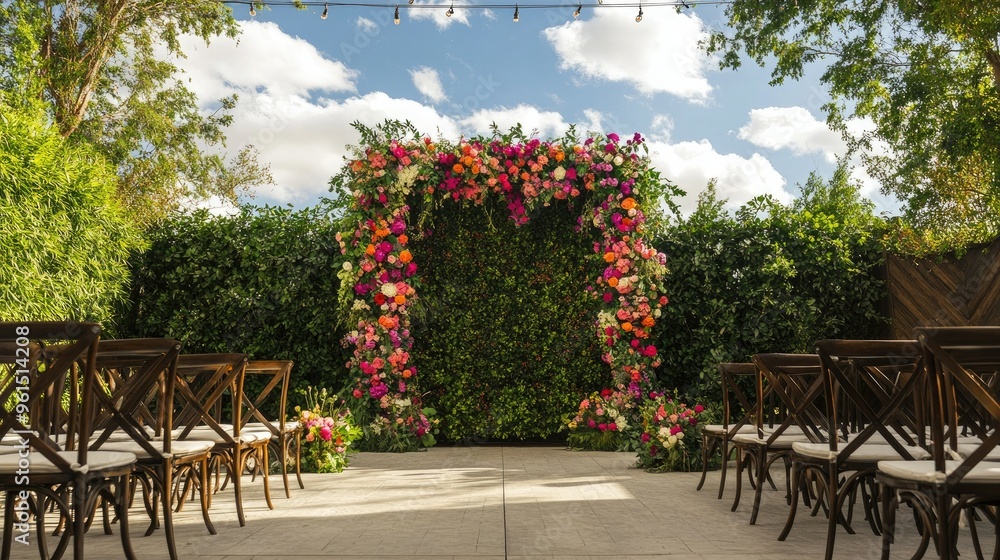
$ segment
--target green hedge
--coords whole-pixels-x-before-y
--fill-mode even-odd
[[[883,335],[887,324],[882,305],[886,294],[880,271],[883,261],[880,240],[884,225],[849,182],[842,169],[828,183],[812,176],[791,208],[763,199],[753,200],[733,215],[726,212],[711,188],[701,197],[697,210],[685,220],[670,227],[657,246],[668,255],[670,273],[666,284],[671,303],[665,308],[664,328],[657,332],[665,363],[658,375],[664,386],[680,388],[683,393],[719,400],[717,363],[747,361],[756,352],[812,352],[814,341],[824,338],[877,338]]]
[[[585,258],[593,253],[593,240],[573,230],[578,217],[563,204],[547,207],[525,226],[515,227],[503,202],[490,199],[481,206],[446,205],[435,211],[426,226],[430,234],[412,244],[415,260],[420,263],[424,283],[419,292],[424,313],[414,318],[414,362],[419,369],[422,390],[429,391],[425,401],[442,415],[442,434],[448,439],[512,439],[545,438],[560,430],[562,416],[575,410],[583,395],[610,384],[609,367],[602,362],[593,325],[596,315],[595,299],[586,292],[588,267]]]
[[[0,320],[59,320],[68,319],[105,321],[113,317],[113,304],[123,298],[130,250],[142,244],[139,232],[130,222],[115,197],[116,176],[113,169],[91,147],[67,143],[48,123],[43,111],[14,110],[0,102],[0,264]]]
[[[346,360],[339,340],[343,333],[336,328],[337,271],[342,260],[335,236],[338,228],[334,220],[320,208],[297,211],[270,207],[246,209],[234,217],[214,217],[203,211],[171,220],[149,230],[150,248],[133,260],[132,308],[124,311],[118,334],[124,336],[170,336],[185,342],[184,352],[244,352],[261,359],[289,359],[295,361],[293,372],[294,386],[301,388],[308,384],[317,384],[338,390],[348,383],[343,366]]]

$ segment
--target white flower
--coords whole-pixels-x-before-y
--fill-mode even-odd
[[[658,432],[658,434],[661,439],[668,438],[670,437],[669,429],[665,427],[661,427]]]
[[[669,447],[673,447],[678,441],[678,440],[677,436],[672,435],[667,438],[667,446]]]
[[[624,162],[624,158],[619,154],[614,156],[613,161],[613,162],[615,166],[620,166]]]
[[[683,431],[676,433],[676,438],[679,440],[684,438],[684,434],[685,435]]]
[[[370,427],[373,433],[377,435],[381,434],[382,428],[381,424],[380,423],[376,421],[371,424]]]
[[[364,301],[359,299],[355,299],[353,304],[352,309],[356,311],[360,311],[365,310],[365,311],[370,310],[370,306]],[[353,335],[356,336],[358,335]]]
[[[384,283],[380,289],[381,293],[387,297],[393,297],[397,295],[398,291],[394,283]]]
[[[660,318],[662,314],[661,310],[659,309],[655,309],[653,312],[654,319],[655,318]]]
[[[407,407],[411,405],[411,400],[408,398],[404,399],[396,399],[394,402],[397,408],[403,408]]]
[[[342,266],[343,270],[350,272],[353,268],[353,265],[351,261],[345,261]]]
[[[553,178],[558,181],[560,181],[564,179],[566,175],[566,169],[561,166],[557,166],[553,171]]]
[[[614,156],[612,154],[608,153],[606,154],[605,154],[603,159],[604,159],[605,162],[611,162]]]

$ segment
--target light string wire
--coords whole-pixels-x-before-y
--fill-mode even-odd
[[[551,9],[608,8],[671,7],[692,9],[698,6],[732,5],[735,0],[714,0],[694,1],[666,0],[664,1],[642,1],[614,3],[581,3],[577,2],[553,4],[531,3],[501,4],[491,3],[453,5],[458,9],[511,9]],[[258,7],[273,6],[302,8],[309,7],[367,7],[392,9],[396,7],[403,9],[444,9],[447,5],[418,3],[343,2],[318,0],[215,0],[222,4]]]

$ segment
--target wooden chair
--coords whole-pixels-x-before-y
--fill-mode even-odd
[[[129,451],[138,457],[134,474],[143,487],[143,500],[151,521],[145,535],[151,535],[159,523],[158,505],[162,502],[162,517],[168,552],[172,560],[178,559],[173,524],[175,486],[183,479],[195,481],[201,496],[202,517],[210,534],[217,534],[208,511],[208,461],[214,442],[207,440],[172,441],[172,426],[176,366],[182,343],[169,339],[101,340],[98,347],[97,365],[100,388],[97,401],[98,414],[94,424],[99,427],[92,438],[92,448],[113,451]]]
[[[709,463],[717,451],[721,452],[722,465],[718,499],[723,497],[727,477],[728,461],[734,450],[731,441],[737,433],[750,433],[755,431],[752,415],[757,406],[746,393],[743,385],[752,384],[756,379],[757,372],[753,363],[720,363],[719,367],[722,389],[722,424],[710,424],[702,427],[702,474],[697,487],[698,492],[702,489],[706,479]],[[735,412],[732,398],[736,399]]]
[[[0,407],[0,439],[13,434],[19,441],[17,453],[0,454],[0,488],[5,494],[2,558],[10,558],[14,535],[14,510],[35,516],[37,547],[42,558],[61,558],[68,546],[68,537],[73,537],[73,558],[77,560],[85,559],[84,541],[88,518],[96,511],[98,500],[103,498],[112,504],[118,518],[124,557],[135,559],[129,536],[127,510],[127,492],[136,455],[130,453],[90,450],[88,446],[96,386],[95,361],[101,327],[94,323],[60,322],[0,323],[0,402],[21,404],[25,406]],[[50,556],[45,532],[45,512],[53,505],[67,527]],[[26,531],[27,519],[19,514],[18,524]]]
[[[956,543],[960,513],[979,507],[1000,505],[1000,465],[986,460],[1000,442],[1000,403],[991,387],[992,380],[1000,369],[1000,327],[930,327],[916,329],[915,336],[922,346],[930,407],[930,430],[932,461],[879,461],[876,478],[882,487],[882,514],[884,521],[882,557],[887,560],[894,537],[896,511],[901,503],[909,504],[920,521],[924,534],[914,559],[924,554],[932,537],[939,558],[952,559],[959,557]],[[960,434],[971,421],[984,438],[963,456],[960,452]],[[978,538],[972,534],[977,556],[982,557]],[[995,549],[993,557],[997,557],[1000,549]]]
[[[756,433],[737,433],[732,440],[737,449],[737,496],[733,506],[734,512],[738,505],[741,492],[742,466],[747,455],[756,469],[755,495],[749,524],[755,524],[759,512],[763,486],[772,465],[779,460],[783,462],[787,476],[790,469],[790,455],[793,442],[825,443],[826,437],[819,426],[825,425],[825,417],[820,410],[823,382],[819,357],[814,354],[757,354],[752,357],[758,373],[755,419]],[[777,426],[765,430],[765,417],[769,417],[777,409],[781,416],[776,420]],[[774,396],[778,406],[768,405],[769,410],[765,411],[764,386],[769,386],[769,394]],[[786,491],[789,498],[791,494],[790,477],[786,476]]]
[[[288,477],[288,463],[289,449],[293,441],[300,437],[302,429],[298,421],[287,421],[287,393],[290,383],[291,371],[294,363],[289,361],[250,360],[246,368],[246,375],[264,377],[263,388],[250,394],[249,381],[245,382],[244,406],[248,409],[241,415],[243,424],[241,433],[254,433],[270,439],[279,459],[286,498],[290,498],[290,489]],[[276,391],[279,398],[278,408],[274,416],[268,417],[260,409]],[[305,489],[301,476],[301,459],[300,446],[296,445],[294,459],[296,476],[299,487]]]
[[[182,354],[178,361],[176,380],[176,393],[183,404],[175,419],[179,430],[177,440],[209,440],[214,442],[211,460],[216,472],[216,491],[224,489],[230,480],[233,482],[238,520],[241,526],[246,526],[242,496],[242,474],[253,459],[256,470],[267,463],[269,438],[253,433],[242,434],[243,388],[247,363],[246,354]],[[263,481],[268,507],[273,510],[269,495],[269,479],[267,470],[263,469]],[[226,479],[220,484],[220,469],[225,467]],[[228,403],[224,397],[229,394]],[[230,416],[224,419],[224,412]]]
[[[784,541],[794,524],[801,488],[803,497],[811,494],[807,480],[815,481],[817,494],[821,497],[813,511],[825,504],[828,516],[826,559],[832,560],[838,523],[852,535],[853,503],[860,487],[865,512],[873,531],[879,535],[875,486],[875,471],[878,462],[884,460],[913,460],[929,458],[929,453],[917,444],[917,433],[923,430],[914,411],[914,390],[922,379],[922,362],[916,341],[822,340],[816,343],[823,373],[827,439],[826,443],[796,442],[792,443],[792,499],[787,521],[778,539]]]

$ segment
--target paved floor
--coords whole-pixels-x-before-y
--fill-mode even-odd
[[[556,448],[522,447],[440,447],[421,454],[358,454],[343,475],[306,475],[304,491],[293,487],[291,500],[274,491],[275,510],[266,509],[259,484],[247,482],[247,526],[236,524],[231,489],[216,496],[211,513],[219,534],[208,535],[198,509],[189,505],[175,519],[180,556],[185,559],[220,560],[419,559],[642,559],[745,560],[823,558],[826,520],[801,514],[787,542],[776,541],[787,512],[782,493],[767,489],[757,526],[748,525],[751,492],[745,486],[743,502],[735,513],[730,511],[733,491],[731,483],[723,500],[715,499],[720,473],[711,473],[704,491],[695,491],[698,476],[692,473],[652,474],[630,468],[632,454],[574,452]],[[856,534],[838,533],[836,558],[879,558],[880,542],[859,519]],[[162,530],[144,538],[145,514],[136,507],[131,515],[134,546],[141,560],[166,559]],[[119,537],[105,535],[96,527],[87,536],[88,559],[121,559]],[[904,524],[893,558],[909,557],[916,531]],[[38,558],[18,546],[13,558]]]

